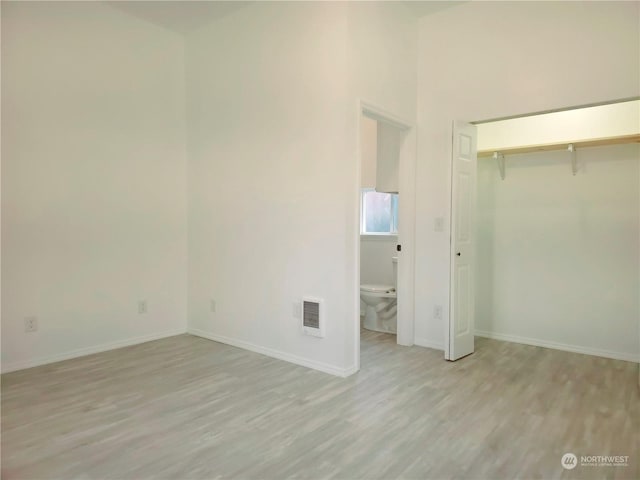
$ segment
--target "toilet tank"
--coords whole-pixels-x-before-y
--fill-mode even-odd
[[[398,270],[397,269],[398,262],[398,258],[399,257],[395,256],[393,258],[392,256],[393,270],[393,285],[397,290],[397,274]]]

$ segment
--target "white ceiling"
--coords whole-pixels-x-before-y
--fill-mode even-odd
[[[107,1],[110,5],[134,16],[183,34],[229,14],[250,4],[250,1],[200,1],[178,0],[165,1],[159,0],[146,0],[142,1]]]
[[[115,8],[142,19],[183,34],[229,14],[254,2],[251,1],[233,0],[224,1],[216,0],[193,1],[189,0],[145,0],[127,1],[120,0],[106,2]],[[421,17],[467,2],[463,1],[433,0],[431,1],[402,1],[416,17]]]

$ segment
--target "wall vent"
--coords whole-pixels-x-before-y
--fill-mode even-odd
[[[307,335],[319,337],[325,337],[325,332],[323,316],[322,300],[314,298],[304,297],[302,304],[302,322],[303,332]]]

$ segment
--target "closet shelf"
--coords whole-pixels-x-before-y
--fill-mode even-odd
[[[497,152],[503,155],[509,155],[544,151],[567,150],[570,144],[576,149],[587,147],[633,143],[640,143],[640,134],[627,135],[576,141],[569,141],[561,143],[543,144],[503,148],[496,148],[488,150],[479,150],[477,153],[478,158],[493,158],[495,152]]]

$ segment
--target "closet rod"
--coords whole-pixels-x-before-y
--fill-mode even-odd
[[[518,147],[500,148],[494,148],[486,150],[479,150],[477,153],[478,158],[493,158],[495,152],[499,152],[504,155],[508,155],[544,151],[567,150],[570,144],[576,149],[579,148],[609,145],[633,143],[640,143],[640,134],[627,135],[578,141],[569,141],[561,143],[532,145]]]

